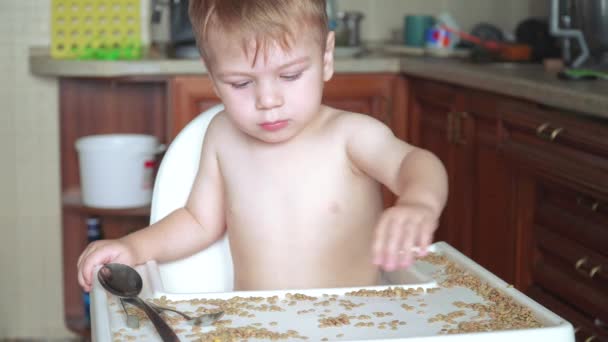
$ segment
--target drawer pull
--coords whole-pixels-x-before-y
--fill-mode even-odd
[[[598,265],[594,267],[589,271],[589,277],[592,278],[601,271],[601,265]]]
[[[583,196],[579,196],[578,198],[577,196],[577,205],[585,207],[594,212],[598,211],[599,205],[599,201],[591,199],[590,200],[586,200]]]
[[[538,127],[536,131],[538,137],[550,141],[554,141],[564,129],[560,127],[554,129],[549,132],[547,132],[550,127],[551,124],[549,122],[545,122]]]
[[[605,330],[608,330],[608,324],[604,322],[598,318],[595,318],[594,323],[595,326]]]
[[[588,257],[581,257],[575,264],[575,269],[578,271],[582,271],[582,266],[586,264],[588,260]]]

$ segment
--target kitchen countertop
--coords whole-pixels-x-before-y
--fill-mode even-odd
[[[608,81],[603,80],[589,81],[565,81],[557,79],[556,75],[544,71],[542,65],[501,63],[487,64],[473,64],[464,60],[432,57],[394,56],[373,55],[359,58],[336,58],[335,63],[335,72],[340,73],[403,73],[407,75],[447,82],[468,87],[529,100],[535,102],[608,120]],[[30,58],[30,70],[34,75],[53,77],[118,77],[141,76],[203,75],[208,72],[200,60],[150,59],[132,61],[92,61],[56,60],[38,50],[33,49]]]

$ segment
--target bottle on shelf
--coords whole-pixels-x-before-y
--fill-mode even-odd
[[[92,216],[87,218],[86,222],[87,228],[87,239],[89,243],[97,240],[101,240],[103,237],[101,224],[101,220],[98,217]],[[90,325],[90,294],[87,292],[83,292],[83,300],[84,304],[85,318],[87,325]]]

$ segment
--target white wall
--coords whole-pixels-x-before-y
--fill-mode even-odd
[[[450,12],[462,29],[470,31],[474,25],[480,22],[488,22],[496,25],[506,31],[513,32],[517,24],[522,20],[531,16],[548,17],[548,0],[511,0],[505,1],[493,0],[354,0],[337,0],[338,10],[358,10],[364,12],[365,18],[362,22],[362,29],[361,34],[363,40],[376,41],[390,39],[392,30],[402,31],[404,16],[410,14],[423,14],[436,15],[444,11]]]
[[[29,74],[28,54],[30,45],[49,45],[49,26],[50,0],[0,0],[0,242],[0,340],[7,337],[62,338],[72,336],[64,327],[63,312],[60,212],[58,104],[56,80],[33,77]]]
[[[49,45],[49,26],[50,0],[0,0],[0,242],[0,339],[7,337],[35,337],[58,338],[72,336],[64,327],[63,309],[60,210],[59,136],[57,84],[55,80],[30,76],[28,65],[28,47]],[[389,37],[391,30],[400,29],[405,14],[426,13],[435,14],[442,10],[449,10],[466,30],[479,21],[494,22],[504,29],[512,30],[518,21],[532,14],[546,14],[546,1],[537,0],[339,0],[339,9],[359,9],[366,13],[363,30],[363,40],[381,40]]]

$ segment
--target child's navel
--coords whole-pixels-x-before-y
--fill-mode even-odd
[[[329,211],[334,214],[337,214],[341,212],[341,208],[339,204],[336,202],[331,202],[330,206],[329,207]]]

